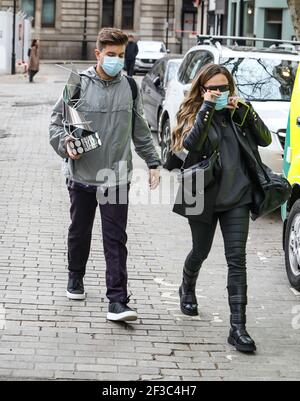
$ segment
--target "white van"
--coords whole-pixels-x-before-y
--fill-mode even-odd
[[[215,43],[201,44],[190,49],[186,54],[181,65],[176,78],[170,81],[166,95],[163,111],[161,115],[158,134],[161,147],[161,154],[163,163],[170,146],[171,132],[176,123],[176,115],[187,91],[189,91],[192,81],[204,64],[211,63],[222,64],[231,72],[235,80],[239,96],[251,102],[253,106],[270,130],[272,134],[272,143],[267,147],[259,149],[264,162],[277,172],[281,172],[284,147],[285,134],[293,86],[300,57],[299,53],[275,48],[261,48],[233,46],[224,46],[217,42]]]

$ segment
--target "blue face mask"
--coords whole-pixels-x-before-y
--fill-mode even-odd
[[[227,106],[228,104],[229,91],[225,91],[227,92],[222,92],[218,98],[217,97],[215,109],[217,110],[221,110]]]
[[[104,59],[102,66],[103,69],[106,74],[111,77],[114,77],[118,75],[124,67],[124,59],[122,59],[118,57],[113,57],[105,56]]]

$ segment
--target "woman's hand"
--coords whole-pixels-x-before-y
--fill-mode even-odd
[[[204,100],[216,103],[216,99],[220,96],[221,92],[220,91],[212,90],[208,90],[210,89],[206,90],[203,96],[204,98]]]
[[[230,96],[228,100],[228,104],[227,108],[231,109],[235,109],[238,108],[238,103],[241,99],[239,97],[235,96]]]

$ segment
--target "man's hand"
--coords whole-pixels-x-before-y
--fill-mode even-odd
[[[65,145],[67,149],[67,153],[69,157],[73,160],[77,160],[81,158],[82,155],[74,155],[73,153],[73,149],[70,147],[69,142],[73,140],[74,140],[74,138],[70,136],[67,136],[65,139]]]
[[[155,169],[150,169],[149,172],[149,181],[150,189],[152,190],[156,189],[159,185],[160,181],[160,172],[159,168]]]

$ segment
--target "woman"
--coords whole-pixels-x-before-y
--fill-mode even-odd
[[[255,343],[246,330],[247,279],[246,272],[246,247],[249,225],[249,214],[254,193],[255,177],[254,171],[259,171],[259,165],[254,163],[259,157],[257,147],[271,144],[271,135],[267,128],[248,102],[249,109],[242,127],[237,126],[232,119],[232,112],[239,113],[237,106],[239,100],[235,94],[235,86],[232,76],[225,67],[214,64],[209,64],[203,67],[193,82],[190,90],[181,106],[177,115],[177,125],[172,134],[172,151],[188,150],[188,154],[184,164],[184,169],[210,157],[215,149],[219,149],[219,161],[215,166],[215,175],[213,183],[204,191],[204,208],[201,214],[194,216],[187,216],[191,230],[193,246],[184,263],[182,284],[179,289],[181,310],[184,314],[193,316],[198,314],[197,303],[195,288],[198,275],[203,262],[207,257],[211,248],[217,223],[219,221],[224,241],[226,259],[228,266],[228,297],[231,314],[230,318],[231,328],[229,334],[228,342],[236,347],[240,352],[254,352],[256,348]],[[173,211],[182,215],[180,205],[175,205]]]
[[[32,42],[31,47],[29,51],[29,61],[28,70],[29,82],[31,83],[33,82],[33,78],[37,73],[39,70],[39,47],[38,40],[34,39]]]

